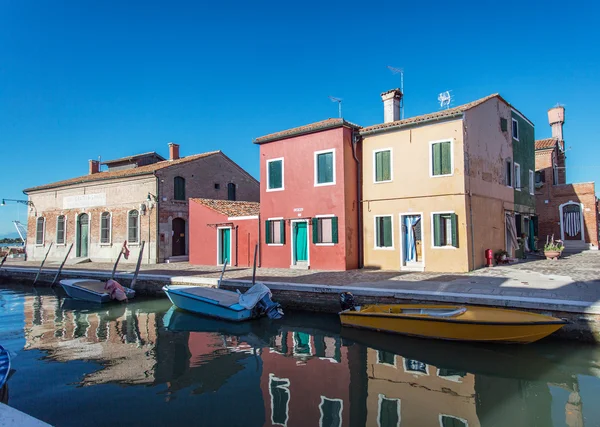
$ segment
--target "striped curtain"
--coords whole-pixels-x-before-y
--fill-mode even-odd
[[[564,212],[563,217],[563,224],[565,233],[569,236],[573,237],[579,234],[581,230],[581,211],[571,211],[569,212]]]

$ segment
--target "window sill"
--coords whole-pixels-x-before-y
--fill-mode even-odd
[[[267,246],[284,246],[284,244],[282,243],[268,243]]]
[[[374,185],[375,184],[390,183],[394,181],[392,180],[385,180],[381,181],[374,181]]]
[[[448,245],[446,246],[431,246],[431,249],[436,249],[451,250],[455,250],[459,248],[452,246]]]
[[[453,173],[449,174],[444,174],[436,175],[430,174],[430,178],[435,178],[450,177],[454,175]]]
[[[374,247],[374,250],[385,250],[389,251],[394,250],[394,247]]]
[[[37,244],[36,242],[35,247],[43,247],[46,245],[44,244]]]
[[[313,245],[318,246],[335,246],[335,243],[316,243]]]
[[[515,191],[519,191],[520,193],[521,189],[519,188],[515,188]]]
[[[128,242],[127,245],[129,247],[136,247],[141,246],[141,243],[137,242],[133,243],[132,242]]]
[[[60,247],[66,247],[66,243],[56,243],[55,246]]]
[[[104,247],[110,247],[112,246],[112,242],[108,242],[110,243],[100,243],[99,246]]]
[[[284,191],[284,190],[283,186],[282,188],[278,188],[266,189],[266,192],[271,192]]]
[[[178,204],[186,204],[187,202],[187,200],[172,199],[171,202]]]
[[[332,186],[337,184],[334,182],[329,182],[327,183],[316,183],[315,182],[314,187],[319,187]]]

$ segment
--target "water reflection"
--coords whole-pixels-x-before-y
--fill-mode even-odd
[[[113,390],[106,394],[105,386],[118,385],[131,402],[135,401],[138,410],[117,414],[102,410],[85,425],[119,423],[134,425],[166,425],[173,419],[205,425],[326,426],[506,426],[591,425],[598,425],[599,419],[593,405],[585,406],[583,401],[592,402],[600,397],[600,381],[593,376],[598,374],[598,349],[568,347],[555,343],[532,346],[481,346],[436,342],[340,328],[337,317],[290,312],[283,321],[275,322],[266,319],[238,324],[206,319],[173,309],[167,299],[95,307],[48,293],[36,294],[26,293],[19,296],[23,305],[11,305],[22,311],[21,326],[14,316],[5,316],[6,304],[1,305],[0,331],[22,327],[24,339],[22,352],[41,351],[42,359],[14,358],[23,375],[33,375],[50,364],[51,372],[61,372],[59,366],[71,367],[68,374],[56,374],[55,381],[63,381],[60,397],[48,389],[44,395],[45,409],[27,399],[26,385],[34,378],[24,378],[11,389],[11,404],[56,425],[78,425],[64,411],[48,409],[70,397],[92,400],[101,396],[107,406],[125,398]],[[587,396],[581,391],[580,378],[592,379],[595,389]],[[74,394],[78,388],[92,391],[89,395]],[[87,362],[84,369],[75,363]]]

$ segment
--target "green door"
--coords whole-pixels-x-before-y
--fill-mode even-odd
[[[230,255],[230,229],[220,229],[220,245],[219,264],[224,264],[226,260],[228,264],[231,264]]]
[[[88,255],[89,224],[89,216],[86,214],[82,214],[78,217],[77,224],[77,250],[76,257],[87,257]]]
[[[307,233],[307,222],[294,222],[294,249],[295,261],[307,261],[308,244]]]

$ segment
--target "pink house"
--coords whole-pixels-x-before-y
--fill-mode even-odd
[[[261,266],[276,268],[308,268],[326,270],[340,270],[355,269],[359,267],[360,257],[359,239],[361,234],[359,225],[360,145],[356,143],[358,126],[341,119],[330,119],[257,138],[254,142],[260,146],[260,188]]]

